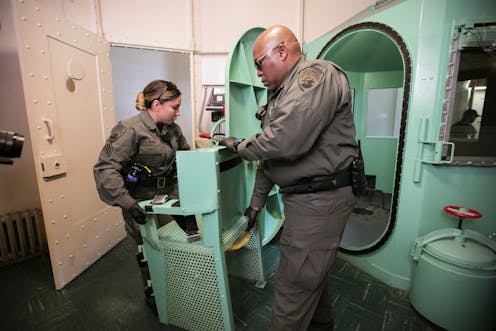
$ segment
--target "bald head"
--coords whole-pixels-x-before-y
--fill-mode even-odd
[[[301,50],[300,45],[295,35],[290,29],[285,26],[279,25],[275,25],[268,28],[263,32],[259,36],[256,40],[254,46],[254,52],[258,47],[258,50],[266,51],[275,47],[278,45],[283,43],[288,50],[291,57],[299,58],[301,54]]]
[[[253,51],[253,57],[256,63],[258,62],[257,75],[261,77],[263,84],[272,89],[279,87],[287,73],[291,69],[301,56],[301,47],[296,37],[292,31],[285,26],[279,25],[275,25],[268,28],[258,36],[254,44]]]

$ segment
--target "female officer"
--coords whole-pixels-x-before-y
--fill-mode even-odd
[[[162,80],[153,80],[137,95],[136,106],[140,113],[128,119],[121,121],[112,129],[111,134],[104,146],[94,167],[94,175],[98,193],[103,201],[111,205],[121,207],[127,231],[133,238],[139,247],[143,243],[138,224],[145,224],[146,212],[138,205],[139,201],[151,199],[156,195],[166,194],[171,198],[178,198],[177,178],[175,162],[177,150],[189,150],[190,148],[179,126],[174,122],[180,114],[181,93],[174,83]],[[198,229],[194,215],[190,216],[173,216],[177,223],[186,233],[189,241],[194,241],[199,239]],[[149,277],[148,268],[143,263],[139,263],[142,271],[143,283],[147,297],[147,303],[154,307],[153,298],[147,284]],[[167,215],[159,215],[158,221],[161,226],[167,222]]]

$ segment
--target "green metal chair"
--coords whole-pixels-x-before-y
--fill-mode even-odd
[[[247,206],[251,188],[246,187],[251,181],[246,178],[254,171],[252,162],[242,161],[237,156],[218,147],[205,149],[177,152],[179,200],[169,200],[159,205],[152,205],[150,201],[142,201],[141,207],[153,210],[147,216],[148,222],[140,228],[144,239],[143,252],[149,267],[151,278],[151,284],[156,301],[159,319],[162,323],[175,325],[188,330],[234,330],[233,315],[227,274],[255,281],[255,286],[264,287],[265,281],[261,256],[261,240],[260,227],[255,227],[247,245],[236,251],[225,251],[245,230],[247,221],[243,213]],[[154,219],[156,214],[179,215],[196,215],[201,235],[200,241],[188,243],[185,233],[180,229],[176,222],[171,222],[157,229]]]

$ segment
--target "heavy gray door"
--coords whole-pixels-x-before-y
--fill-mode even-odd
[[[92,174],[92,167],[101,148],[115,121],[114,102],[112,92],[112,82],[108,43],[97,35],[53,14],[37,0],[12,1],[28,120],[32,141],[35,164],[55,286],[58,290],[62,288],[125,237],[123,222],[119,209],[105,205],[98,198]]]

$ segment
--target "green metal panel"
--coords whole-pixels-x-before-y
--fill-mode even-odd
[[[239,137],[248,138],[261,131],[260,122],[254,115],[259,108],[267,103],[267,89],[256,75],[256,71],[253,62],[253,45],[256,39],[265,29],[261,28],[252,28],[243,34],[235,44],[230,52],[226,68],[226,84],[225,88],[226,98],[225,110],[226,114],[226,135]],[[263,245],[271,241],[275,236],[281,227],[284,219],[282,202],[276,187],[269,197],[265,207],[260,213],[258,225],[261,229]],[[244,161],[246,184],[246,207],[248,205],[252,190],[256,171],[257,162],[250,162]]]
[[[265,283],[261,254],[261,228],[257,227],[251,231],[251,238],[247,245],[234,253],[225,251],[246,229],[247,220],[243,213],[246,206],[246,174],[244,164],[236,161],[238,156],[216,147],[202,150],[179,152],[177,156],[179,195],[180,206],[175,206],[178,200],[174,199],[159,205],[152,205],[150,200],[141,202],[141,206],[150,210],[146,224],[141,226],[141,232],[144,239],[143,251],[150,270],[152,286],[161,322],[178,326],[188,330],[233,330],[234,326],[228,280],[228,273],[254,281],[256,286],[263,287]],[[188,244],[186,235],[175,222],[171,222],[157,229],[153,214],[184,215],[196,214],[202,240]]]
[[[493,232],[496,225],[496,206],[493,193],[496,186],[496,167],[448,167],[422,162],[420,172],[415,165],[418,159],[431,160],[438,158],[439,144],[422,143],[421,140],[437,142],[439,129],[444,124],[440,122],[448,64],[449,48],[453,25],[462,22],[494,22],[496,15],[496,2],[491,0],[464,1],[460,0],[407,0],[397,2],[378,10],[371,8],[357,19],[349,22],[349,26],[359,23],[370,22],[385,24],[399,34],[404,41],[411,59],[412,77],[409,88],[410,96],[406,125],[400,185],[398,195],[394,198],[398,200],[395,228],[390,237],[380,249],[365,256],[341,255],[347,260],[392,286],[408,289],[410,285],[412,265],[409,255],[410,246],[418,236],[430,231],[456,225],[450,218],[442,213],[442,207],[451,204],[463,205],[479,210],[485,216],[479,221],[467,221],[465,227],[486,234]],[[335,30],[306,45],[306,53],[309,58],[315,58],[341,30]],[[363,44],[348,49],[342,44],[339,55],[344,59],[348,56],[357,56]],[[381,60],[374,57],[382,51],[362,40],[364,44],[371,46],[364,53],[374,61],[361,65],[366,66]],[[352,81],[357,81],[356,72],[349,74],[351,83],[358,89],[365,87]],[[359,108],[365,106],[361,99],[357,99],[354,106]],[[355,108],[355,115],[362,110]],[[358,122],[360,132],[364,129]],[[422,155],[418,154],[420,144]],[[383,157],[378,152],[376,157]]]
[[[178,181],[181,204],[181,208],[196,213],[207,211],[212,211],[218,208],[218,194],[217,189],[218,185],[216,176],[218,164],[216,158],[216,153],[211,149],[205,149],[192,153],[189,151],[179,151],[176,153],[178,173]]]
[[[345,70],[357,72],[373,72],[378,73],[388,71],[399,71],[403,70],[403,64],[400,52],[395,44],[387,35],[380,31],[363,29],[358,32],[353,32],[332,45],[332,53],[330,48],[326,49],[320,58],[329,59],[338,64]],[[380,52],[373,52],[370,50],[380,50]]]
[[[255,117],[256,110],[267,103],[267,90],[260,80],[256,75],[256,71],[253,62],[253,57],[252,53],[255,40],[265,29],[263,28],[253,28],[244,33],[239,39],[231,51],[228,60],[226,70],[226,102],[225,106],[226,114],[226,135],[247,138],[260,131],[260,123]]]

